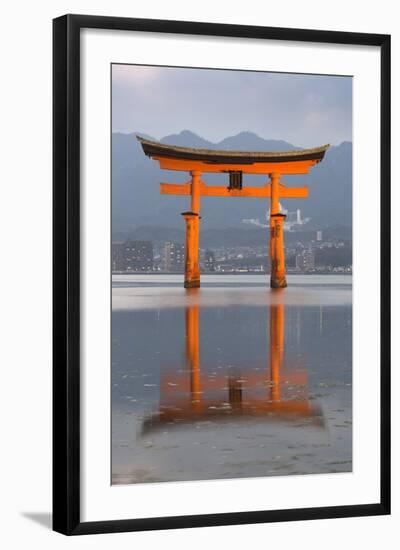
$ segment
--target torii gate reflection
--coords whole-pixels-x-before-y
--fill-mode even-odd
[[[159,409],[150,416],[143,424],[143,435],[167,424],[183,425],[194,421],[215,419],[224,420],[243,417],[264,417],[271,420],[282,420],[306,418],[311,419],[311,425],[325,426],[320,408],[314,405],[308,397],[308,379],[306,369],[283,369],[284,353],[285,307],[283,303],[271,304],[269,308],[269,363],[265,371],[247,372],[243,377],[238,369],[230,369],[229,374],[207,376],[207,373],[201,373],[199,335],[199,304],[194,300],[185,310],[186,351],[187,369],[179,374],[162,374],[160,381],[160,394]],[[190,289],[190,294],[193,299],[199,289]]]

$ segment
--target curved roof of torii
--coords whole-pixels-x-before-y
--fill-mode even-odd
[[[144,152],[147,156],[152,157],[199,161],[215,164],[238,164],[271,163],[311,161],[318,162],[322,160],[330,144],[327,144],[319,147],[289,151],[233,151],[206,149],[201,149],[171,145],[147,139],[137,135],[136,137],[141,144]]]

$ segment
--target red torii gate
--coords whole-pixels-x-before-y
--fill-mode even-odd
[[[287,187],[280,182],[281,175],[307,174],[310,168],[322,160],[329,145],[314,148],[282,152],[253,152],[198,149],[164,144],[137,136],[145,154],[158,162],[161,169],[190,172],[191,178],[187,183],[182,184],[160,183],[161,194],[191,195],[190,210],[183,213],[186,223],[186,235],[185,288],[200,287],[199,250],[200,196],[246,197],[270,198],[270,258],[271,272],[270,287],[275,288],[286,287],[283,229],[283,223],[286,216],[280,212],[279,203],[280,198],[306,198],[308,194],[308,187]],[[222,173],[229,173],[229,187],[207,185],[201,179],[202,173]],[[264,174],[271,180],[262,187],[243,187],[243,174]]]

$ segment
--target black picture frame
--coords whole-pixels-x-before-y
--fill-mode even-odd
[[[53,20],[53,233],[53,426],[53,530],[70,535],[257,523],[379,515],[390,514],[390,36],[386,35],[207,23],[78,15],[66,15]],[[217,36],[222,37],[250,38],[368,46],[378,46],[381,52],[381,134],[380,139],[381,169],[380,177],[381,209],[381,331],[380,372],[381,426],[380,471],[381,493],[379,502],[357,505],[228,513],[91,522],[81,522],[80,517],[80,31],[85,28]]]

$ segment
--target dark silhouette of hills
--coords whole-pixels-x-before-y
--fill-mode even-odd
[[[159,182],[185,182],[190,176],[179,172],[160,170],[157,163],[145,156],[134,134],[113,133],[112,138],[112,222],[113,238],[136,234],[153,234],[152,240],[157,240],[167,232],[178,236],[184,227],[180,213],[188,209],[188,197],[164,196],[159,193]],[[287,199],[282,205],[290,211],[300,208],[303,216],[312,218],[310,224],[306,226],[307,230],[332,226],[351,226],[352,204],[352,143],[344,142],[340,145],[330,147],[321,163],[311,169],[309,174],[304,176],[286,176],[281,180],[289,186],[296,183],[309,185],[309,199]],[[241,220],[247,218],[258,218],[264,221],[269,202],[252,198],[236,198],[204,197],[201,206],[203,243],[208,230],[235,230],[237,239],[249,240],[251,232],[257,241],[257,234],[264,235],[263,229],[245,227]],[[291,150],[300,148],[281,140],[266,140],[253,133],[244,131],[234,136],[228,137],[218,143],[212,143],[188,130],[164,137],[161,141],[165,143],[202,148],[234,150]],[[227,174],[204,174],[204,180],[209,183],[227,184]],[[244,185],[264,185],[265,177],[244,175]],[[244,231],[245,235],[238,237]]]

